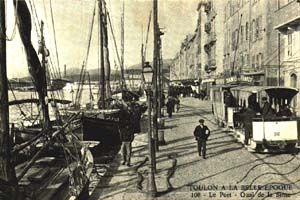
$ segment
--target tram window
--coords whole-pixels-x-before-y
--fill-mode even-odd
[[[217,96],[216,102],[217,100],[217,102],[221,102],[220,93],[218,91]]]

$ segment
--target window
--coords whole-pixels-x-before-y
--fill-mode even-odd
[[[260,57],[258,53],[256,56],[256,68],[260,68],[260,60],[259,62]]]
[[[244,57],[242,53],[241,56],[241,66],[244,66]]]
[[[292,33],[288,34],[288,53],[287,51],[288,56],[292,56],[292,42],[293,38],[292,37]]]
[[[248,40],[249,34],[248,36],[249,32],[248,34],[249,30],[249,26],[248,22],[246,22],[245,29],[245,40]]]
[[[264,64],[264,60],[263,53],[260,53],[260,65],[262,68]]]
[[[249,67],[249,54],[245,54],[244,59],[244,65],[245,67]]]
[[[256,40],[256,22],[254,18],[252,21],[252,41],[255,42]]]
[[[235,32],[235,46],[236,44],[235,49],[239,48],[238,47],[238,43],[239,43],[238,39],[239,35],[238,37],[239,31],[239,29],[236,29]]]
[[[232,46],[232,51],[236,50],[235,49],[235,31],[233,31],[232,34],[231,42]]]
[[[262,39],[262,32],[263,34],[262,25],[262,16],[259,16],[256,21],[256,38],[258,39]]]
[[[258,20],[256,20],[255,27],[255,38],[258,39],[259,37],[259,27]]]
[[[249,68],[250,66],[250,56],[251,55],[247,54],[247,64]]]
[[[240,42],[242,43],[244,39],[244,26],[241,26],[240,31]]]
[[[255,68],[255,56],[252,56],[252,68]]]

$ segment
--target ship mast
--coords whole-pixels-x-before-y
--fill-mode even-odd
[[[98,0],[99,14],[99,29],[100,29],[99,33],[100,57],[101,62],[100,69],[100,81],[99,85],[100,91],[100,95],[99,104],[100,102],[99,108],[105,108],[105,77],[104,60],[103,43],[103,13],[102,4],[102,0]]]
[[[41,34],[41,45],[42,63],[42,68],[44,72],[43,83],[44,81],[43,89],[44,97],[47,97],[47,81],[50,86],[50,77],[49,75],[49,80],[47,80],[47,75],[46,62],[46,54],[45,49],[46,49],[45,45],[44,30],[44,23],[45,22],[41,21],[41,30],[40,28]],[[47,103],[43,104],[45,105],[42,104],[42,111],[43,115],[44,125],[45,128],[49,128],[50,124],[49,109]]]
[[[123,2],[122,12],[121,21],[121,89],[124,90],[122,89],[126,88],[124,73],[124,9],[125,5],[124,4],[124,0]]]
[[[102,35],[103,33],[103,42],[104,58],[105,76],[105,96],[106,98],[110,98],[111,96],[110,77],[111,72],[110,65],[109,55],[108,38],[107,21],[108,16],[108,12],[106,6],[106,2],[103,0],[104,11],[103,16],[103,20],[102,24],[103,30]]]
[[[6,61],[6,43],[5,10],[5,0],[0,0],[0,60],[0,101],[1,99],[0,108],[0,178],[1,182],[0,184],[4,187],[7,192],[8,198],[17,199],[18,189],[18,185],[14,166],[12,162],[11,149],[11,141],[9,133],[9,117],[8,94],[7,70]]]

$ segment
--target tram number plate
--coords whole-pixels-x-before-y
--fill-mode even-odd
[[[280,132],[274,132],[274,136],[280,136]]]

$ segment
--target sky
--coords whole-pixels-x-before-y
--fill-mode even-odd
[[[46,44],[50,51],[50,55],[53,65],[60,67],[61,72],[63,72],[63,67],[66,63],[67,68],[79,68],[85,59],[87,53],[88,37],[91,27],[94,8],[96,1],[94,0],[26,0],[32,15],[32,42],[35,48],[38,49],[38,21],[44,20]],[[163,58],[173,58],[179,50],[181,43],[187,34],[194,33],[197,21],[197,7],[199,0],[158,0],[158,19],[160,27],[165,31],[162,42],[163,44]],[[146,40],[147,26],[151,9],[152,10],[153,0],[124,0],[125,10],[125,53],[124,57],[125,66],[130,66],[141,62],[141,43]],[[18,30],[15,35],[13,33],[15,26],[15,16],[12,1],[7,1],[7,30],[6,34],[10,39],[14,35],[12,41],[7,41],[7,55],[8,77],[11,78],[23,77],[28,75],[27,63],[23,46],[20,40]],[[113,30],[115,35],[118,48],[120,53],[121,15],[123,0],[106,0],[107,6],[113,26]],[[96,13],[87,67],[89,69],[97,68],[98,64],[97,14]],[[152,61],[153,45],[153,16],[152,16],[147,48],[147,60]],[[111,33],[109,29],[109,49],[111,66],[113,70],[117,61],[116,51],[114,47]],[[54,31],[55,29],[59,66],[56,57],[54,37]],[[53,30],[50,5],[52,6],[53,19],[55,28]]]

